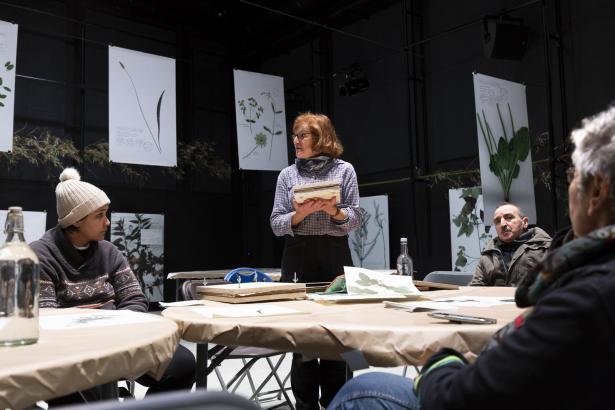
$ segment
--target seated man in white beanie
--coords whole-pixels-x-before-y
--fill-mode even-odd
[[[46,232],[42,238],[32,243],[31,247],[39,258],[41,268],[40,291],[40,308],[61,308],[87,305],[107,309],[123,309],[144,312],[148,311],[148,304],[138,281],[125,258],[113,244],[103,239],[110,223],[107,217],[110,201],[105,192],[93,185],[80,180],[79,172],[72,168],[66,168],[60,176],[60,182],[56,188],[57,211],[59,224]],[[136,381],[150,388],[146,394],[183,389],[191,389],[195,379],[195,356],[180,344],[160,382],[146,374]],[[51,405],[72,403],[81,401],[81,394],[75,394],[50,401]],[[93,388],[84,395],[90,399],[97,399],[99,389]]]

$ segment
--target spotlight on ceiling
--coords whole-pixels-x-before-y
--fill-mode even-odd
[[[368,79],[364,76],[363,72],[357,65],[353,65],[349,71],[345,75],[346,81],[341,85],[340,85],[338,90],[340,96],[351,96],[365,91],[369,88],[370,84]]]
[[[528,28],[524,25],[523,20],[516,18],[512,18],[505,16],[494,17],[486,16],[483,21],[483,31],[482,29],[484,52],[486,58],[497,59],[521,60],[525,53],[528,43]]]

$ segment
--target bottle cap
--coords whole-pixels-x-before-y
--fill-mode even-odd
[[[407,238],[403,237],[399,240],[402,242],[407,242]]]
[[[23,214],[22,207],[14,206],[8,208],[7,216],[5,221],[3,233],[6,234],[10,231],[8,230],[11,229],[15,232],[19,232],[24,233],[23,220]]]

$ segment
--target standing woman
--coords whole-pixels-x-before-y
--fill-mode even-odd
[[[320,282],[331,281],[337,276],[344,273],[343,266],[352,266],[351,254],[348,244],[348,233],[360,226],[362,217],[359,208],[359,195],[356,174],[352,165],[340,159],[343,149],[330,119],[326,115],[306,112],[294,119],[292,139],[296,155],[295,164],[282,170],[278,178],[273,209],[270,220],[274,235],[286,237],[281,264],[282,272],[281,282],[289,282],[296,278],[300,282]],[[291,383],[298,410],[319,409],[319,386],[322,394],[320,405],[326,407],[346,380],[346,366],[344,362],[304,358],[299,354],[294,354],[291,371]],[[336,204],[336,199],[311,199],[299,204],[294,200],[292,189],[295,185],[336,180],[340,185],[340,203]]]

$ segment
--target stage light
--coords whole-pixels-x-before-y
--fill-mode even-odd
[[[483,39],[484,53],[487,58],[498,59],[520,60],[523,58],[528,42],[528,28],[524,25],[522,20],[502,16],[500,17],[486,17],[483,21]]]
[[[343,84],[339,86],[339,96],[351,96],[358,93],[365,91],[369,88],[370,84],[368,79],[365,77],[356,78],[350,79]]]
[[[340,96],[351,96],[365,91],[369,88],[370,84],[369,80],[365,76],[363,71],[357,63],[353,63],[347,70],[344,75],[345,82],[338,87],[338,91]]]

